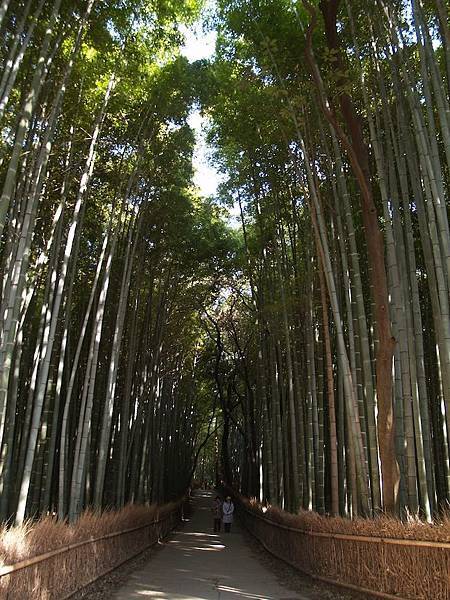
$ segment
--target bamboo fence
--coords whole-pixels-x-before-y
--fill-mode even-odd
[[[450,543],[319,532],[291,527],[274,521],[261,515],[239,503],[239,515],[246,529],[273,555],[314,578],[360,592],[367,598],[374,597],[401,600],[450,600]]]
[[[180,503],[175,509],[143,525],[70,544],[11,565],[0,566],[0,598],[7,600],[67,600],[82,589],[163,539],[182,519],[183,503]]]

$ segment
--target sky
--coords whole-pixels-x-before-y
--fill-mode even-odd
[[[194,178],[194,182],[204,196],[214,195],[221,180],[221,176],[216,170],[208,161],[208,148],[205,137],[206,119],[202,116],[198,110],[194,110],[189,118],[189,123],[196,135],[196,143],[193,161],[195,174]],[[186,39],[185,44],[181,49],[181,53],[191,62],[201,59],[206,59],[211,58],[214,53],[216,38],[216,31],[203,32],[201,23],[199,22],[188,28],[182,25],[180,28]]]

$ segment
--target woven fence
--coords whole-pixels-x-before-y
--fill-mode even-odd
[[[136,556],[165,537],[182,519],[183,503],[179,503],[176,508],[168,512],[164,512],[153,520],[140,526],[73,543],[11,565],[0,567],[0,598],[7,600],[66,600],[82,589],[102,576],[112,571],[123,563]]]
[[[411,540],[307,531],[277,523],[240,504],[239,511],[241,520],[246,528],[269,552],[303,572],[317,579],[358,591],[368,598],[374,597],[409,600],[450,600],[450,543]]]

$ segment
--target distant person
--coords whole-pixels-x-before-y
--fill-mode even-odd
[[[221,498],[217,495],[214,500],[213,502],[212,509],[214,521],[214,532],[220,532],[221,530],[222,512],[222,503]]]
[[[225,533],[229,533],[231,530],[231,525],[233,521],[234,505],[232,501],[230,496],[227,496],[225,501],[222,506],[222,510],[224,527]]]

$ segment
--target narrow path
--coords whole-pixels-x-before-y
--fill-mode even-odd
[[[309,600],[305,597],[282,586],[273,573],[265,569],[245,543],[238,524],[234,522],[231,534],[213,534],[212,529],[212,492],[199,492],[194,499],[194,509],[192,517],[182,530],[176,531],[165,544],[165,548],[147,563],[145,567],[133,573],[128,583],[112,597],[116,600],[125,600],[154,598],[164,600]]]

